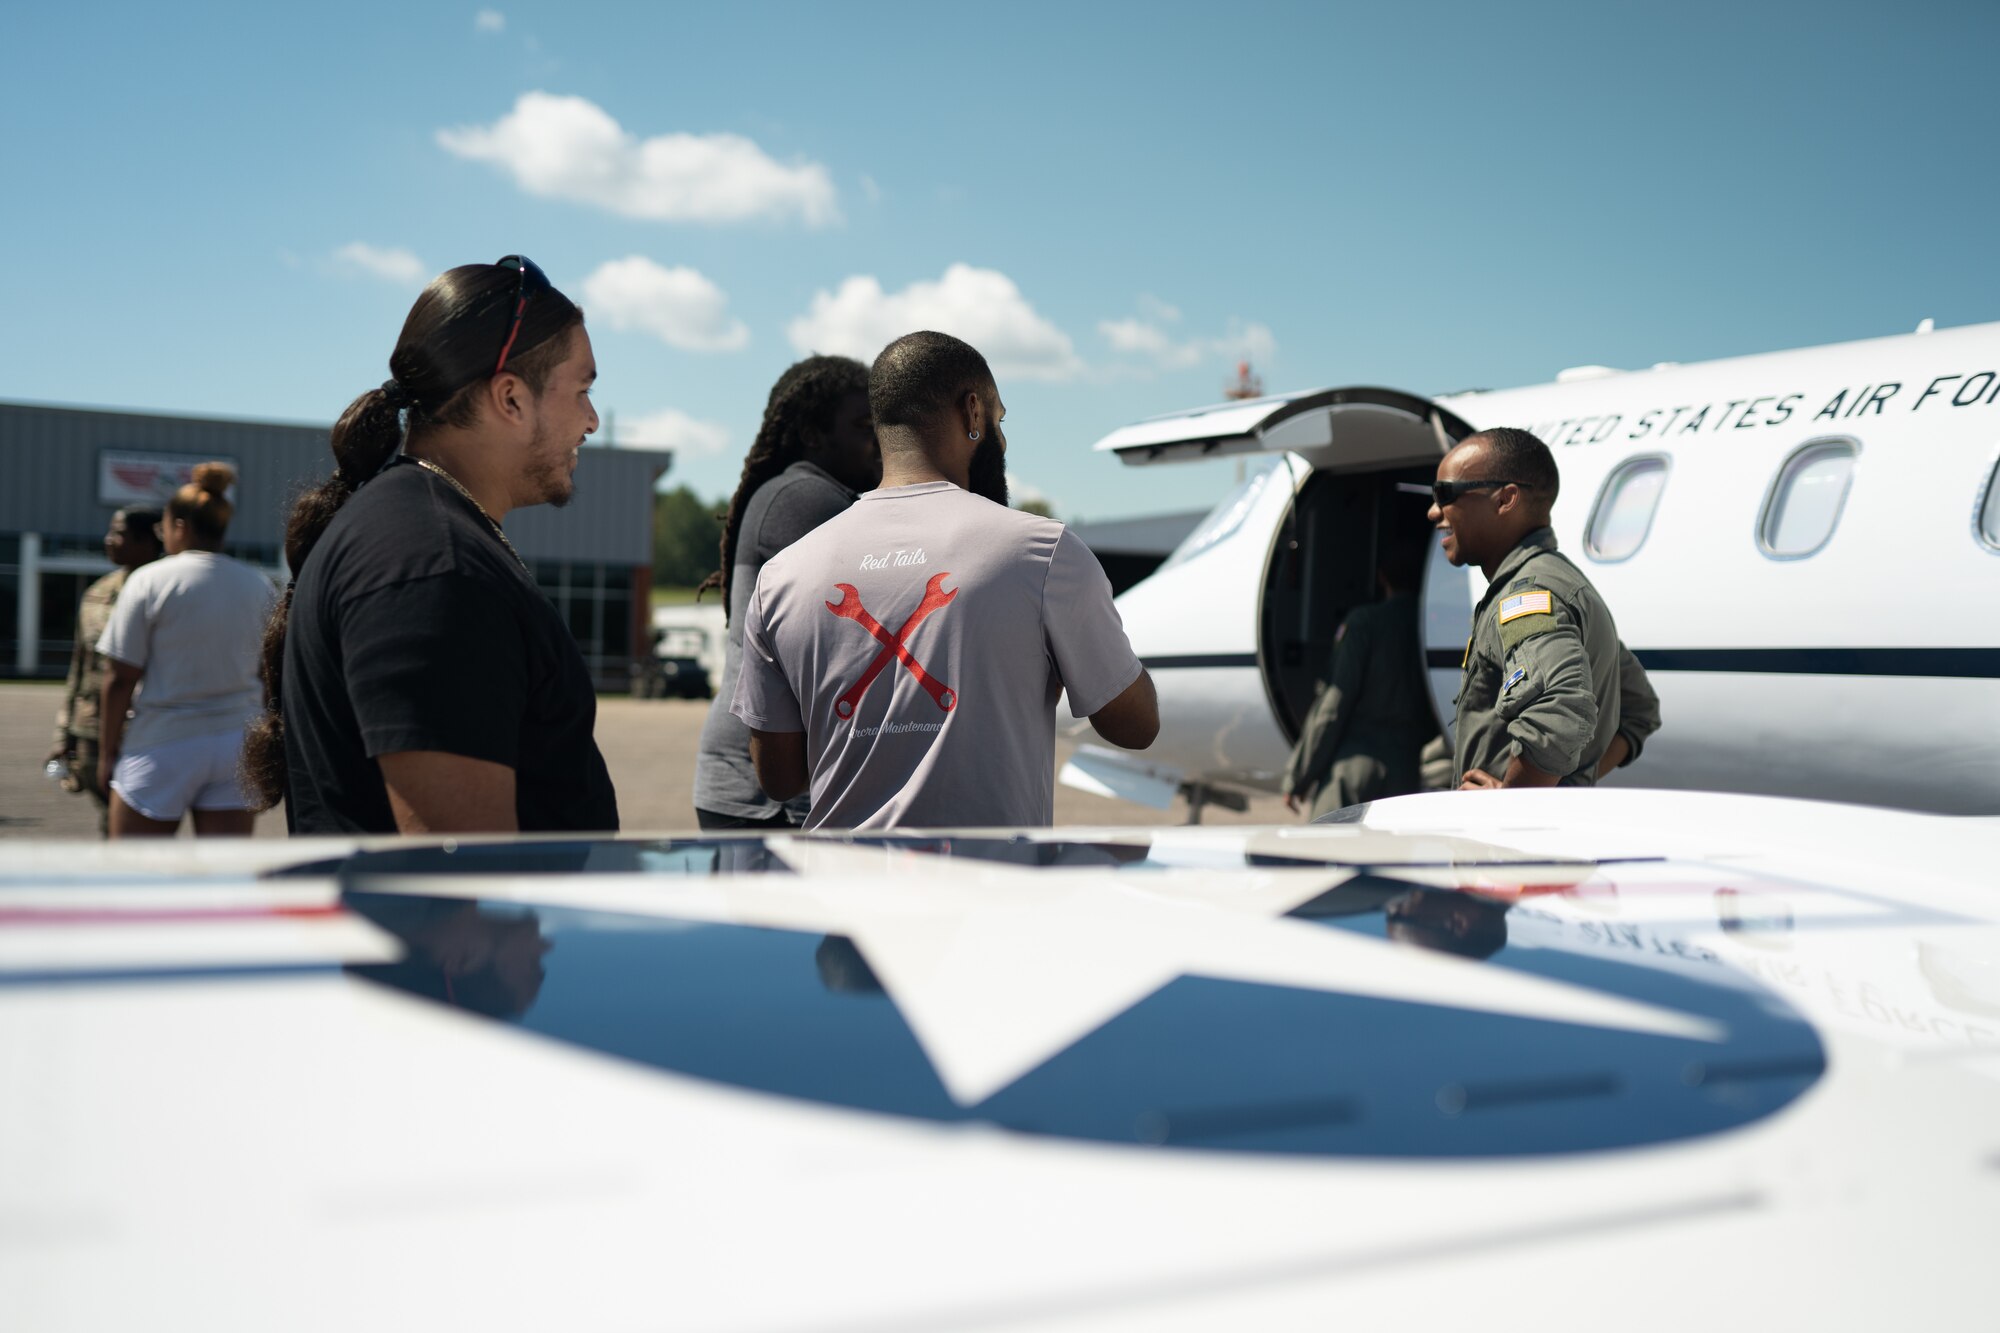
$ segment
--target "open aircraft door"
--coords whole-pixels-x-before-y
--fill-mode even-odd
[[[1340,624],[1355,606],[1378,599],[1376,568],[1392,544],[1427,541],[1428,487],[1442,453],[1472,430],[1463,420],[1421,396],[1359,386],[1233,402],[1136,423],[1105,436],[1095,447],[1134,465],[1248,455],[1262,456],[1156,573],[1118,598],[1127,631],[1159,688],[1163,726],[1160,740],[1142,756],[1092,748],[1064,781],[1137,800],[1179,784],[1273,787],[1329,663]],[[1434,661],[1448,648],[1454,672],[1469,620],[1471,588],[1463,573],[1434,558],[1426,578],[1425,647]],[[1456,683],[1432,672],[1433,691],[1447,719]]]
[[[1471,635],[1473,610],[1485,590],[1486,582],[1479,569],[1454,567],[1444,555],[1440,543],[1431,543],[1424,578],[1422,623],[1428,682],[1433,704],[1447,742],[1453,741],[1453,725],[1463,663]]]

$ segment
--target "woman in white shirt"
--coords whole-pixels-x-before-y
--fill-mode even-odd
[[[226,463],[199,464],[166,507],[161,533],[167,557],[132,573],[97,648],[109,662],[101,712],[99,782],[108,786],[111,837],[173,836],[190,810],[196,835],[249,835],[255,819],[237,776],[246,725],[264,709],[258,669],[261,633],[276,596],[265,574],[219,552],[234,508],[225,495],[236,475]]]

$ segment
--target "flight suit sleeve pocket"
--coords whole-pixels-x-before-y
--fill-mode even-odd
[[[1575,769],[1596,728],[1597,709],[1580,635],[1567,608],[1558,603],[1550,613],[1532,613],[1501,627],[1506,649],[1502,667],[1499,712],[1524,758],[1544,770],[1565,776]],[[1533,626],[1524,633],[1516,626]]]
[[[1542,692],[1542,686],[1547,677],[1546,663],[1539,659],[1546,655],[1534,651],[1539,645],[1530,640],[1524,647],[1512,647],[1506,654],[1496,681],[1497,688],[1496,709],[1503,719],[1511,721],[1532,705]]]

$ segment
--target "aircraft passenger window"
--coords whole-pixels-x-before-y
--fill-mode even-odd
[[[1799,558],[1813,554],[1827,543],[1835,528],[1851,484],[1858,447],[1853,440],[1837,439],[1809,442],[1786,460],[1766,503],[1759,534],[1765,553],[1778,558]]]
[[[1996,460],[1993,470],[1989,473],[1977,520],[1977,531],[1982,541],[1991,549],[2000,551],[2000,460]]]
[[[1629,559],[1643,545],[1662,494],[1668,471],[1667,459],[1656,456],[1629,459],[1614,469],[1601,490],[1586,532],[1585,550],[1595,559],[1606,563]]]

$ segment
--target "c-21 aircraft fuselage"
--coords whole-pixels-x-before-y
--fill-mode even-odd
[[[1163,733],[1144,756],[1088,749],[1065,779],[1141,800],[1187,786],[1274,789],[1345,615],[1376,596],[1375,562],[1389,541],[1427,523],[1425,493],[1443,451],[1474,430],[1505,425],[1531,429],[1554,449],[1563,481],[1553,520],[1561,547],[1594,581],[1661,696],[1664,724],[1637,763],[1607,781],[1659,787],[1745,791],[1960,813],[2000,811],[2000,323],[1633,372],[1586,368],[1543,386],[1432,397],[1361,386],[1233,402],[1135,423],[1096,446],[1134,464],[1254,454],[1252,474],[1216,507],[1158,571],[1118,599],[1126,627],[1159,688]],[[1434,543],[1424,582],[1422,628],[1433,701],[1448,736],[1471,613],[1485,587],[1479,570],[1452,568]]]

